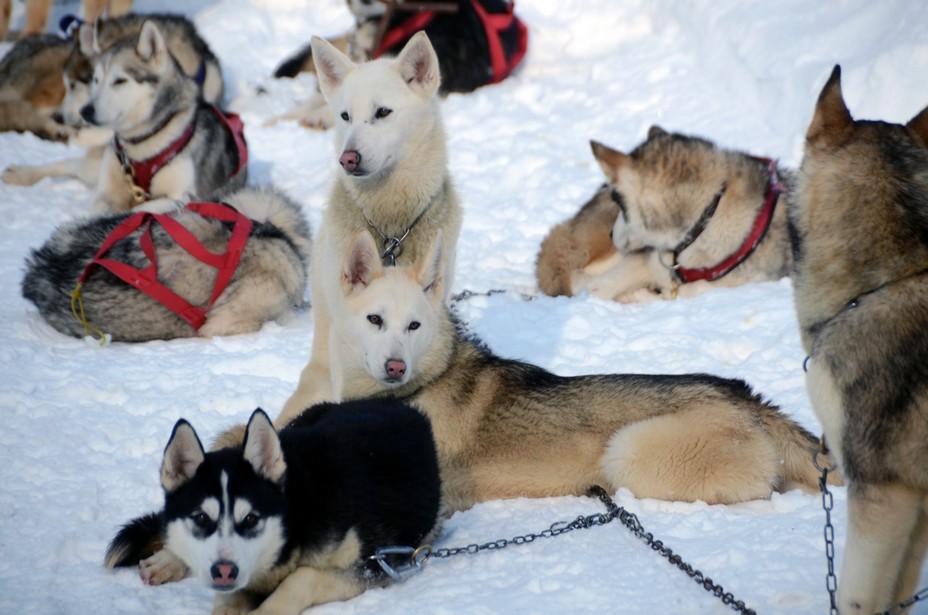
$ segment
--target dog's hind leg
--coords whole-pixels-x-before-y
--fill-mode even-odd
[[[928,552],[928,497],[922,499],[922,505],[910,543],[907,548],[901,573],[896,586],[893,602],[897,604],[910,598],[917,589],[925,557]]]
[[[902,576],[908,573],[905,557],[910,547],[909,543],[917,531],[924,533],[923,494],[898,484],[863,485],[852,481],[848,491],[848,525],[846,546],[841,569],[838,602],[839,611],[844,615],[869,615],[889,607],[894,598]],[[922,543],[918,548],[923,550],[924,540],[923,536],[917,541]]]
[[[616,432],[609,440],[601,461],[601,470],[613,488],[627,487],[639,498],[650,497],[667,500],[688,501],[701,500],[711,504],[739,502],[770,497],[777,477],[778,456],[772,441],[756,424],[750,414],[733,407],[698,407],[687,411],[654,417],[634,423]]]

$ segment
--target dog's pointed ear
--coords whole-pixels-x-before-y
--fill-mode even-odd
[[[380,256],[373,238],[367,230],[363,229],[355,235],[350,245],[343,268],[341,278],[342,288],[346,295],[364,289],[377,277],[383,274],[383,267]]]
[[[161,472],[161,483],[166,492],[170,493],[191,479],[205,459],[204,449],[193,427],[185,419],[180,419],[175,425],[170,439],[165,449]]]
[[[915,138],[919,140],[923,147],[928,148],[928,107],[926,107],[905,125],[908,130]]]
[[[427,253],[416,263],[416,277],[425,293],[434,295],[443,296],[445,282],[443,236],[442,232],[439,228],[434,238]]]
[[[84,23],[79,26],[75,36],[80,52],[86,57],[93,58],[101,53],[98,37],[99,20],[92,23]]]
[[[276,483],[280,481],[284,475],[286,468],[279,437],[271,421],[265,412],[259,408],[255,410],[250,419],[247,427],[243,450],[244,459],[251,465],[258,474]]]
[[[136,47],[136,52],[139,58],[148,63],[160,69],[166,62],[168,58],[168,52],[165,40],[160,30],[154,22],[150,21],[145,21],[142,26]]]
[[[324,38],[314,35],[311,39],[311,54],[317,77],[320,90],[325,98],[330,101],[333,94],[343,83],[348,74],[357,67],[352,60]]]
[[[428,98],[435,94],[440,84],[440,72],[437,55],[425,31],[418,31],[406,44],[394,61],[394,66],[408,86],[416,93],[424,98]]]
[[[838,146],[850,140],[853,127],[853,119],[844,101],[840,82],[841,72],[840,66],[836,64],[817,101],[812,120],[807,130],[806,137],[808,145],[832,147]]]
[[[648,140],[658,137],[663,136],[669,133],[658,125],[652,125],[648,131]]]
[[[610,183],[617,183],[620,169],[628,163],[628,156],[601,143],[591,139],[590,144],[594,156],[603,172]]]

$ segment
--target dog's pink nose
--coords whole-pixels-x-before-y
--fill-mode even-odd
[[[224,560],[220,560],[211,566],[210,571],[214,586],[219,587],[227,587],[235,584],[239,571],[237,565],[232,562]]]
[[[347,150],[340,155],[339,161],[342,167],[347,171],[355,171],[361,163],[361,155],[355,150]]]
[[[400,378],[405,374],[406,368],[406,363],[400,359],[391,359],[386,360],[385,367],[388,378],[395,380]]]

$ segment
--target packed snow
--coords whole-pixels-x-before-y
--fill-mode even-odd
[[[738,0],[519,0],[516,11],[530,28],[530,51],[511,79],[468,95],[451,95],[443,102],[451,169],[466,211],[452,292],[505,290],[458,303],[459,314],[498,354],[530,361],[564,375],[600,372],[711,373],[745,380],[810,430],[820,430],[807,398],[789,280],[708,292],[694,299],[622,306],[585,296],[566,298],[538,297],[533,265],[541,241],[553,225],[573,215],[604,179],[588,150],[591,137],[626,151],[641,141],[654,123],[797,166],[814,100],[835,63],[842,64],[845,97],[854,116],[904,122],[928,103],[928,23],[922,3],[905,0],[827,2]],[[44,180],[32,188],[0,185],[3,237],[0,243],[0,408],[0,613],[205,613],[211,608],[211,591],[192,579],[160,587],[144,586],[132,569],[109,573],[101,565],[106,544],[121,524],[162,504],[158,475],[163,447],[177,418],[186,417],[206,441],[260,407],[274,415],[293,390],[308,356],[313,333],[311,309],[249,335],[106,346],[67,337],[48,327],[19,291],[25,257],[61,222],[89,214],[90,192],[75,180]],[[725,613],[730,609],[615,522],[506,549],[431,561],[405,582],[313,610],[319,613]],[[308,131],[289,121],[265,128],[262,123],[314,92],[314,77],[277,81],[270,76],[277,63],[316,34],[333,36],[352,25],[342,0],[195,0],[182,5],[223,63],[228,107],[244,116],[250,151],[250,184],[275,183],[300,203],[316,227],[338,164],[331,133]],[[729,507],[640,499],[620,490],[615,500],[684,559],[759,613],[824,613],[827,609],[821,497],[796,491]],[[486,502],[449,518],[436,547],[456,547],[545,530],[553,523],[605,510],[596,499],[565,497]],[[25,135],[0,133],[0,167],[78,156],[82,150]],[[845,539],[846,489],[836,488],[834,517],[838,559]],[[136,11],[177,10],[181,5],[165,0],[139,0]],[[55,3],[56,14],[81,10],[76,0]],[[13,28],[22,26],[23,2],[14,3]]]

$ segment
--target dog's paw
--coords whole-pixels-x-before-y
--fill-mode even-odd
[[[184,578],[189,570],[185,563],[175,555],[166,549],[162,549],[150,557],[140,562],[139,567],[139,574],[143,582],[149,585],[159,585],[178,581]]]
[[[41,179],[30,167],[22,165],[11,165],[5,169],[0,177],[4,183],[22,186],[31,186]]]

